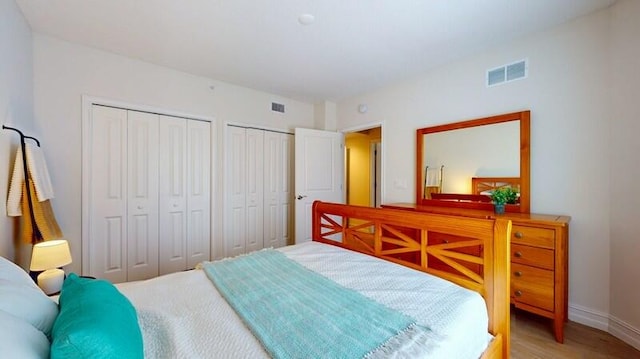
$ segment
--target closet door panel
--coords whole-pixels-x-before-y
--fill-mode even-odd
[[[247,218],[246,203],[246,175],[247,171],[246,130],[243,128],[227,126],[226,131],[226,138],[227,140],[225,154],[226,189],[227,203],[225,213],[225,252],[226,256],[235,256],[245,253],[246,223]]]
[[[280,246],[284,246],[288,244],[293,244],[292,234],[293,230],[293,203],[294,199],[293,190],[293,155],[294,151],[293,142],[293,135],[281,134],[280,137],[281,150],[280,154],[281,158],[280,164],[279,201],[279,209],[281,213],[280,220]]]
[[[211,123],[193,120],[187,120],[188,141],[187,188],[187,211],[188,215],[187,240],[187,268],[193,268],[200,262],[210,259],[210,248],[211,244],[210,233],[210,217],[211,147],[210,143],[211,131]]]
[[[166,116],[159,116],[159,134],[160,138],[159,155],[159,273],[164,274],[187,269],[186,241],[187,237],[186,223],[187,217],[186,175],[187,159],[187,128],[185,119]]]
[[[128,264],[127,281],[147,279],[158,275],[158,147],[158,115],[133,111],[128,111],[128,187],[127,206],[128,210],[127,233]]]
[[[92,106],[91,135],[92,139],[90,149],[92,157],[90,173],[90,194],[93,204],[89,210],[89,254],[90,258],[89,275],[101,278],[105,278],[113,282],[121,282],[126,281],[127,267],[127,155],[127,112],[124,110],[95,105]]]
[[[265,132],[264,137],[264,236],[264,247],[279,247],[281,242],[282,234],[281,224],[282,220],[282,215],[280,205],[280,200],[282,165],[282,159],[281,134],[273,132]]]
[[[247,228],[246,239],[246,251],[249,252],[264,248],[263,235],[264,237],[264,223],[263,219],[264,207],[264,191],[263,187],[264,159],[264,131],[253,129],[246,129],[247,158],[246,195],[246,203],[247,219],[246,224]]]

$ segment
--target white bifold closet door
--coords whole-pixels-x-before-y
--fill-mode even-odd
[[[210,173],[209,169],[210,157],[210,130],[208,122],[190,120],[160,115],[160,174],[159,197],[160,219],[160,229],[159,250],[160,262],[159,273],[164,274],[192,268],[199,262],[209,259],[210,247],[210,228],[209,224],[210,212]]]
[[[210,247],[210,152],[210,122],[179,118],[103,106],[93,105],[90,123],[90,139],[84,155],[89,156],[90,174],[88,189],[89,202],[88,237],[82,243],[88,245],[89,275],[117,282],[139,280],[194,267],[198,262],[209,259]]]
[[[290,242],[292,220],[291,159],[293,136],[286,134],[257,129],[232,126],[227,126],[226,141],[226,179],[225,244],[226,256],[234,256],[268,247],[280,247]]]
[[[265,247],[281,247],[293,242],[291,235],[293,226],[292,216],[293,212],[293,187],[292,183],[293,153],[293,135],[266,131],[264,135],[264,233],[263,241]]]
[[[90,209],[90,236],[88,241],[90,256],[90,275],[108,279],[115,282],[148,278],[158,274],[158,158],[157,154],[158,126],[157,116],[100,106],[92,106],[93,120],[91,124],[91,142]],[[137,240],[128,241],[130,237]]]

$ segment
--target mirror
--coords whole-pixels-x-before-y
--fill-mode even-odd
[[[506,186],[517,188],[519,192],[518,203],[507,205],[506,211],[528,213],[530,208],[530,111],[523,111],[484,118],[417,129],[416,194],[417,204],[477,209],[494,210],[489,195],[493,189]]]

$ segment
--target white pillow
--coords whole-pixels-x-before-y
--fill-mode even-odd
[[[18,283],[29,284],[37,287],[37,285],[34,281],[25,270],[14,263],[10,261],[3,257],[0,257],[0,279],[10,280]]]
[[[8,358],[19,358],[24,359],[49,358],[50,343],[45,334],[34,327],[26,321],[16,317],[0,309],[0,348],[2,348],[2,356]]]
[[[36,286],[30,284],[20,283],[10,280],[0,279],[0,309],[14,316],[26,321],[41,331],[48,336],[58,313],[58,306],[52,299],[48,297]]]

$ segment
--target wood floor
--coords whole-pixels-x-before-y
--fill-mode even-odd
[[[617,338],[605,332],[573,322],[566,323],[564,344],[555,343],[552,331],[552,324],[551,320],[520,311],[512,308],[511,321],[511,359],[551,359],[564,358],[607,359],[640,359],[640,352]]]

